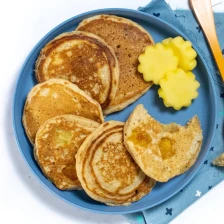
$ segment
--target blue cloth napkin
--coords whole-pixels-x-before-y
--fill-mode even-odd
[[[184,189],[169,200],[156,207],[140,212],[131,214],[126,216],[130,223],[137,224],[167,224],[189,206],[199,199],[215,186],[223,180],[224,180],[224,168],[219,168],[212,165],[212,161],[220,154],[224,152],[224,145],[223,140],[224,136],[223,132],[224,104],[224,90],[218,70],[215,64],[208,46],[201,29],[190,10],[177,10],[173,11],[167,3],[163,0],[154,0],[147,5],[148,6],[138,8],[140,11],[151,14],[162,19],[176,27],[186,35],[199,49],[210,68],[213,80],[215,84],[217,101],[217,108],[218,114],[215,137],[212,143],[209,154],[205,160],[203,165],[195,177]],[[215,22],[218,35],[223,54],[224,54],[224,13],[215,13]]]

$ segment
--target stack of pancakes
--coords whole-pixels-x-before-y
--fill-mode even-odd
[[[139,121],[145,117],[138,119],[135,110],[131,116],[125,124],[117,121],[104,122],[104,115],[123,109],[135,101],[146,92],[152,84],[144,81],[142,77],[137,71],[138,59],[139,54],[143,52],[146,46],[153,44],[153,40],[146,30],[132,21],[127,19],[110,15],[99,15],[87,19],[81,22],[75,31],[61,34],[47,44],[41,51],[36,63],[35,72],[39,84],[33,87],[26,99],[23,116],[23,124],[27,135],[30,141],[34,146],[34,156],[45,176],[61,190],[69,190],[84,189],[89,196],[108,205],[127,205],[140,199],[151,191],[157,181],[164,181],[187,170],[194,162],[200,149],[200,145],[188,155],[185,169],[181,166],[174,172],[166,174],[166,167],[168,171],[173,168],[165,164],[158,168],[158,158],[154,160],[154,150],[160,157],[162,165],[164,159],[160,152],[156,152],[151,144],[150,137],[145,135],[144,125],[134,122],[134,129],[132,124],[133,117]],[[156,123],[155,127],[158,132],[178,132],[181,127],[164,128],[162,124]],[[170,162],[171,166],[189,151],[187,146],[185,150],[177,159]],[[197,141],[193,137],[189,137],[188,142]],[[172,143],[163,142],[164,147]],[[172,145],[174,152],[177,147]],[[135,130],[141,130],[139,135]],[[176,153],[171,151],[172,157]],[[154,131],[148,130],[149,134]],[[156,172],[151,172],[152,168]]]

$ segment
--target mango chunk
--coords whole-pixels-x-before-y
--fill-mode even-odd
[[[171,72],[167,72],[164,78],[161,79],[159,83],[161,88],[158,91],[159,96],[162,98],[166,107],[172,107],[177,110],[179,110],[183,107],[187,107],[190,106],[193,99],[197,98],[198,94],[197,89],[199,88],[200,84],[199,82],[195,80],[195,75],[191,72],[185,72],[184,70],[180,69],[176,69],[176,70]]]
[[[72,132],[68,130],[63,130],[57,129],[56,132],[56,144],[61,145],[59,146],[63,146],[67,144],[71,141],[72,137]]]
[[[189,41],[185,41],[182,37],[178,36],[174,38],[168,38],[162,41],[162,45],[163,44],[165,48],[174,50],[173,51],[175,56],[177,56],[179,59],[178,67],[181,68],[186,71],[192,70],[196,67],[197,63],[196,59],[197,55],[196,51],[192,48],[192,43]]]
[[[166,72],[172,71],[176,69],[177,69],[178,63],[178,57],[174,55],[173,50],[169,48],[165,48],[161,43],[158,43],[153,46],[147,46],[144,53],[140,54],[139,58],[138,58],[140,63],[138,67],[138,71],[143,74],[143,77],[145,81],[152,81],[156,84],[159,84],[159,81],[165,76]]]
[[[171,139],[167,138],[162,138],[159,143],[158,146],[159,144],[160,153],[161,151],[162,159],[164,160],[168,159],[174,156],[176,153],[172,146],[172,142]]]

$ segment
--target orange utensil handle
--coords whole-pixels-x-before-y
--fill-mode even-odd
[[[224,82],[224,62],[221,50],[216,33],[214,19],[211,2],[210,0],[190,0],[190,4],[200,24],[209,44],[216,62],[223,82]]]

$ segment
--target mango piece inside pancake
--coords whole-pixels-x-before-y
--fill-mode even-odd
[[[148,113],[142,105],[138,105],[125,123],[124,132],[124,144],[136,162],[145,174],[159,182],[165,182],[172,178],[185,172],[194,164],[200,151],[203,138],[199,120],[197,116],[195,116],[184,126],[174,123],[168,124],[166,125],[159,122],[149,115]]]
[[[38,130],[35,141],[34,154],[37,161],[46,177],[56,185],[56,187],[62,190],[80,189],[81,185],[77,177],[76,170],[76,163],[75,156],[80,146],[87,136],[99,126],[99,123],[85,118],[73,115],[60,115],[62,116],[57,116],[46,121]]]

